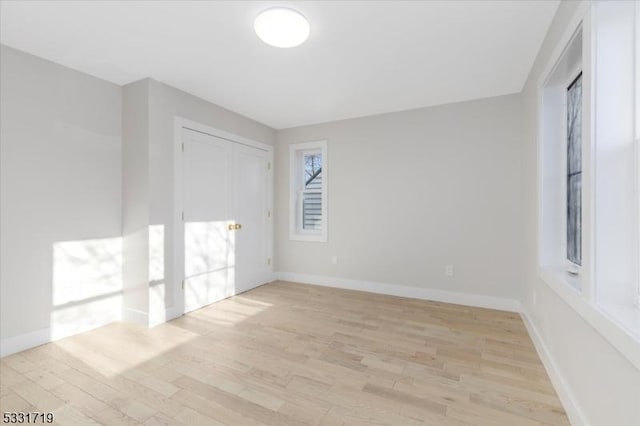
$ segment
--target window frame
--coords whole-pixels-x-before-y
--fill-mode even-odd
[[[635,82],[635,102],[634,106],[635,110],[635,158],[636,162],[635,167],[636,178],[635,180],[637,197],[636,204],[636,217],[640,216],[640,77],[637,76],[640,72],[640,5],[636,3],[635,14],[635,38],[634,42],[635,46],[635,71],[636,77]],[[635,231],[637,252],[636,267],[639,269],[638,274],[638,279],[636,283],[634,304],[636,308],[640,309],[640,221],[637,221]]]
[[[547,282],[553,282],[567,291],[590,299],[591,287],[591,244],[590,187],[584,185],[590,182],[591,162],[591,140],[590,136],[591,114],[589,99],[591,93],[585,85],[590,77],[590,65],[584,54],[585,23],[580,20],[573,29],[565,34],[565,39],[561,49],[557,49],[538,81],[537,87],[538,91],[538,165],[537,211],[539,227],[537,231],[537,266],[538,276]],[[567,125],[567,89],[581,72],[583,82],[582,105],[582,217],[582,265],[575,269],[572,261],[570,266],[567,254],[567,161],[568,154]]]
[[[327,242],[327,234],[328,220],[327,213],[328,185],[327,172],[328,168],[327,147],[327,140],[319,140],[321,141],[303,142],[291,144],[289,148],[290,165],[289,200],[290,207],[289,222],[289,239],[293,241],[320,242]],[[304,157],[309,154],[320,153],[322,158],[321,211],[320,231],[304,229],[302,221],[303,219],[303,195],[305,191],[304,184]]]

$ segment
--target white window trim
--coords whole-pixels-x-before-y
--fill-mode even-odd
[[[318,242],[327,242],[328,228],[327,206],[328,192],[328,179],[327,140],[291,144],[289,152],[290,163],[289,168],[290,172],[289,183],[289,239],[295,241]],[[301,181],[301,176],[296,175],[300,170],[298,162],[300,151],[311,152],[315,151],[321,153],[322,157],[322,215],[321,228],[320,232],[304,230],[298,227],[302,220],[302,216],[301,205],[298,201],[304,189],[298,187],[297,182]]]
[[[592,223],[590,217],[585,221],[585,212],[593,209],[591,196],[585,201],[585,191],[583,185],[583,211],[583,276],[571,277],[564,271],[550,269],[541,265],[540,250],[542,243],[541,232],[538,228],[537,244],[538,248],[537,252],[538,277],[605,339],[631,362],[636,368],[640,368],[640,309],[633,309],[633,312],[621,312],[615,317],[605,310],[594,300],[592,274],[585,264],[590,264]],[[590,45],[593,41],[593,29],[591,21],[595,6],[590,2],[584,2],[579,6],[551,55],[538,81],[538,154],[538,192],[537,196],[538,212],[538,224],[542,224],[542,195],[541,190],[543,182],[542,163],[543,130],[542,125],[543,91],[547,79],[553,71],[555,66],[579,29],[583,28],[583,43]],[[588,101],[588,108],[583,110],[583,120],[588,120],[587,127],[590,133],[593,133],[593,121],[591,115],[593,94],[584,84],[591,74],[594,59],[590,50],[585,49],[583,59],[583,108]],[[585,177],[585,167],[591,167],[592,158],[589,154],[585,165],[583,156],[583,184],[593,185],[590,173]],[[587,146],[591,149],[590,136],[583,134],[583,152]],[[640,46],[636,45],[636,63],[640,68]],[[638,136],[640,136],[640,114],[637,112],[638,122]],[[636,86],[636,96],[640,101],[640,87]],[[582,283],[580,290],[576,286],[576,282],[571,282],[579,279]],[[640,33],[640,25],[636,27]],[[585,143],[585,136],[589,138]],[[640,163],[640,151],[638,160]],[[588,251],[584,251],[585,246]]]
[[[636,77],[635,84],[635,147],[636,153],[635,157],[636,161],[636,177],[635,181],[636,185],[636,193],[640,194],[640,78]],[[636,4],[635,45],[635,74],[637,77],[640,73],[640,5]],[[637,222],[635,231],[638,256],[637,263],[637,268],[640,269],[640,223]],[[640,270],[639,272],[639,278],[636,284],[635,306],[640,309]],[[640,217],[640,196],[638,196],[636,206],[636,217]]]
[[[560,145],[561,162],[558,177],[558,186],[560,191],[559,206],[551,206],[554,210],[559,209],[559,237],[557,242],[558,254],[550,263],[542,259],[542,252],[548,244],[544,231],[538,230],[537,241],[537,264],[538,276],[548,283],[553,282],[555,286],[560,283],[572,293],[589,299],[592,291],[590,268],[591,240],[592,223],[590,214],[591,204],[590,188],[592,149],[590,136],[592,121],[589,97],[591,92],[586,82],[590,74],[590,59],[583,48],[581,62],[568,71],[561,83],[552,85],[562,92],[561,105],[557,113],[560,125],[558,139],[556,143]],[[582,180],[583,184],[582,197],[582,266],[575,265],[567,259],[567,216],[566,212],[567,192],[567,130],[566,126],[567,108],[567,87],[581,71],[583,75],[582,114],[583,135],[582,140]],[[582,46],[591,29],[588,22],[583,21],[586,10],[582,9],[582,13],[578,11],[574,25],[570,25],[556,49],[551,56],[537,84],[538,92],[538,190],[537,197],[538,223],[543,224],[544,212],[549,208],[549,204],[543,195],[547,173],[543,152],[546,148],[544,112],[544,92],[567,53],[578,37],[582,37]],[[571,265],[578,266],[578,273],[573,275],[569,270]]]

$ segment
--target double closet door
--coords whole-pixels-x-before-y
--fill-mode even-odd
[[[182,129],[183,153],[184,258],[184,305],[187,312],[256,287],[268,281],[270,268],[268,228],[268,152],[263,150],[192,130]]]

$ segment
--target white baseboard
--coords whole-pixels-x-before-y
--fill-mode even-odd
[[[4,357],[13,354],[64,338],[89,331],[121,320],[119,316],[114,316],[97,322],[88,322],[77,320],[71,321],[64,323],[52,325],[49,327],[1,340],[0,345],[0,357]]]
[[[165,322],[172,320],[179,317],[183,315],[183,309],[179,309],[178,307],[174,306],[175,307],[168,308],[166,309],[165,316]]]
[[[51,332],[49,328],[46,328],[36,331],[0,340],[0,357],[3,357],[50,342],[51,340]]]
[[[126,322],[148,326],[149,324],[149,318],[148,313],[137,310],[131,308],[127,308],[123,307],[122,310],[122,320]]]
[[[442,290],[427,288],[399,285],[369,281],[365,281],[341,278],[285,272],[278,272],[274,274],[277,280],[288,281],[309,284],[388,295],[457,304],[514,312],[521,312],[521,303],[514,299]]]
[[[528,314],[524,308],[520,314],[531,338],[535,346],[539,356],[565,410],[572,426],[587,426],[589,424],[584,413],[580,408],[565,378],[553,359],[538,330]]]
[[[84,324],[70,323],[57,326],[55,333],[51,328],[47,328],[0,340],[0,358],[7,356],[29,349],[67,337],[89,331],[121,320],[117,317],[102,323],[95,323],[88,326]],[[125,321],[151,327],[165,322],[175,318],[182,314],[176,307],[167,309],[163,318],[155,324],[149,324],[148,315],[143,312],[127,308],[122,308],[122,320]]]
[[[182,315],[184,313],[176,306],[165,309],[163,316],[158,317],[150,316],[149,323],[148,325],[150,328],[165,323]]]

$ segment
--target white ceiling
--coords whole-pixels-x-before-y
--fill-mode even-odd
[[[558,1],[521,1],[320,1],[316,2],[248,1],[1,1],[0,6],[0,41],[4,44],[121,85],[146,77],[153,78],[276,128],[282,128],[520,92],[558,5]],[[311,36],[305,44],[291,49],[272,48],[260,41],[253,32],[253,19],[263,8],[290,4],[306,16],[311,26]]]

